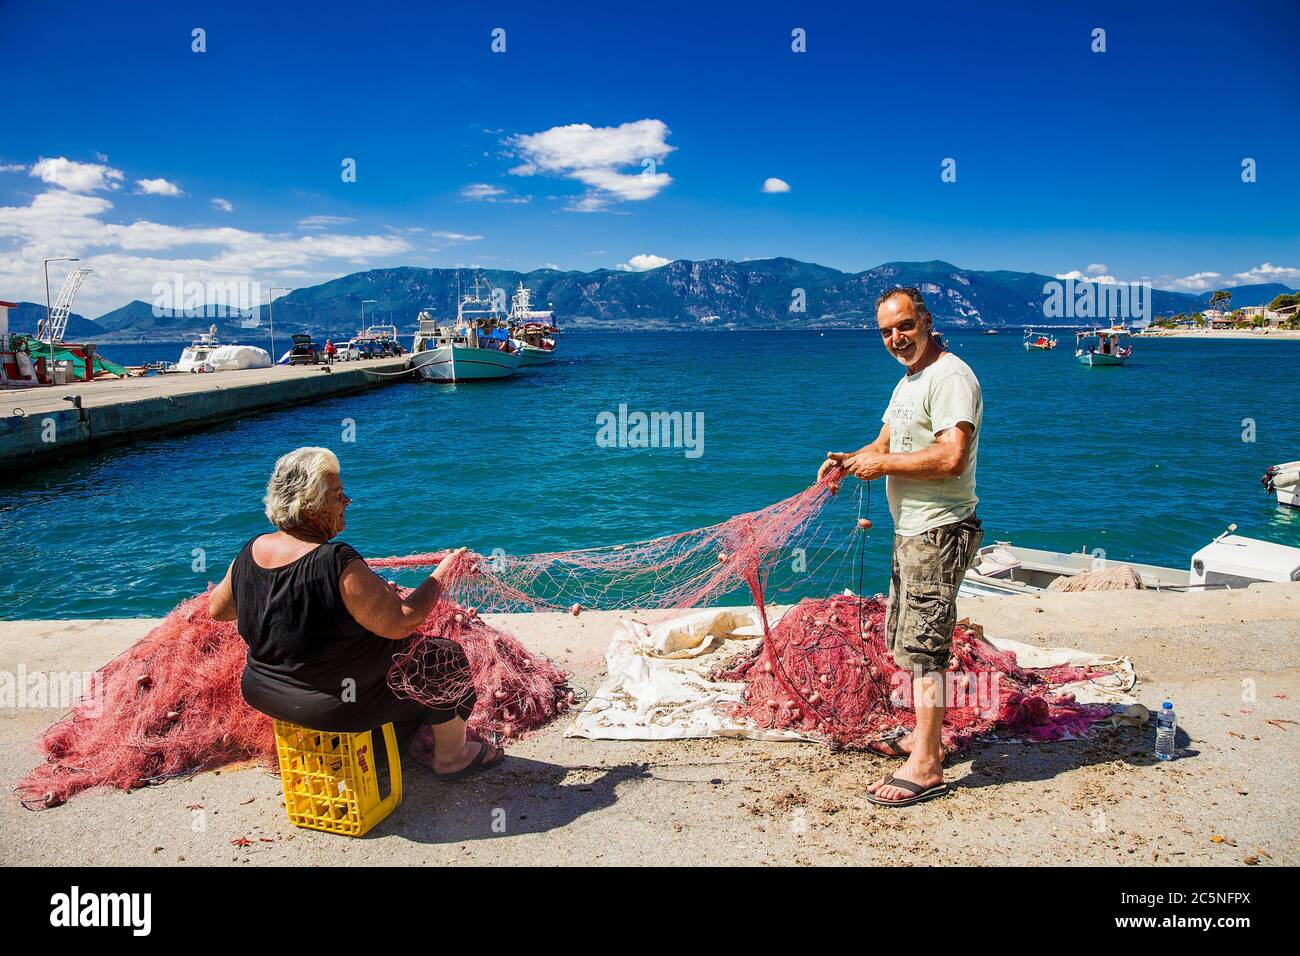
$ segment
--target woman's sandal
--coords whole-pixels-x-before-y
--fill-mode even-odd
[[[912,796],[895,800],[879,798],[875,793],[867,793],[866,799],[874,805],[889,807],[899,807],[913,804],[941,796],[949,792],[950,788],[947,783],[941,783],[927,788],[915,783],[889,774],[882,782],[880,787],[893,786],[910,792]]]
[[[449,773],[439,773],[435,771],[434,776],[437,780],[450,781],[461,779],[472,774],[487,770],[501,763],[505,756],[505,751],[486,742],[480,742],[480,749],[473,759],[463,769]]]

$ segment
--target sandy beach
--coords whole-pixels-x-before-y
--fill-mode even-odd
[[[1267,332],[1259,332],[1248,330],[1210,330],[1163,330],[1140,333],[1143,338],[1174,337],[1186,339],[1242,339],[1266,341],[1282,340],[1291,341],[1300,341],[1300,330],[1271,329]]]
[[[956,793],[942,800],[896,810],[876,809],[862,799],[863,788],[892,762],[814,745],[714,739],[669,743],[591,741],[564,737],[566,718],[509,747],[509,759],[498,771],[460,783],[440,783],[408,761],[404,803],[367,838],[354,840],[294,828],[284,818],[278,777],[255,767],[221,770],[135,792],[95,791],[54,810],[27,812],[11,794],[0,809],[0,864],[78,865],[657,864],[1294,865],[1300,862],[1296,767],[1300,757],[1300,584],[1267,584],[1241,591],[1183,595],[1144,592],[1063,594],[963,601],[960,611],[983,624],[990,635],[1130,657],[1140,677],[1136,697],[1153,708],[1166,696],[1177,703],[1184,757],[1161,765],[1152,756],[1153,729],[1123,729],[1068,743],[984,745],[949,761]],[[136,619],[0,622],[0,671],[94,670],[140,637],[156,622]],[[614,613],[589,611],[580,618],[554,614],[490,616],[573,673],[574,684],[591,691],[601,680]],[[0,709],[0,775],[9,787],[38,760],[34,742],[58,711]]]

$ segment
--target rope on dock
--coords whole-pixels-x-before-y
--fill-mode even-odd
[[[367,374],[384,377],[400,376],[410,374],[416,371],[416,367],[409,367],[399,372],[380,372],[367,369],[361,371],[365,371]]]

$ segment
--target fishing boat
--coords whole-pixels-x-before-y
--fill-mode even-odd
[[[1057,579],[1077,576],[1085,572],[1123,568],[1130,569],[1143,589],[1177,592],[1240,588],[1253,583],[1300,581],[1300,548],[1236,535],[1236,524],[1231,524],[1225,532],[1192,555],[1187,570],[1130,562],[1109,561],[1086,551],[1071,554],[1014,546],[1008,540],[981,547],[971,568],[967,571],[958,592],[963,597],[1010,596],[1045,592]]]
[[[482,298],[480,281],[476,276],[474,292],[460,297],[454,326],[441,325],[426,310],[419,313],[419,327],[414,336],[410,366],[422,380],[437,382],[456,382],[505,378],[514,375],[522,362],[522,352],[511,343],[505,316],[490,298]]]
[[[1121,326],[1114,326],[1104,329],[1076,331],[1076,357],[1080,363],[1090,367],[1099,366],[1122,366],[1132,352],[1132,347],[1120,345],[1122,340],[1131,335],[1131,331]],[[1085,340],[1096,339],[1091,342]]]
[[[1267,493],[1276,495],[1279,505],[1292,508],[1300,508],[1300,460],[1270,466],[1261,480]]]
[[[1036,333],[1031,329],[1027,329],[1024,334],[1023,341],[1023,346],[1026,351],[1033,350],[1049,351],[1057,347],[1058,343],[1055,336]]]
[[[532,366],[550,363],[554,357],[557,345],[556,337],[559,331],[553,322],[553,311],[532,309],[530,298],[532,293],[521,281],[512,298],[512,305],[508,320],[511,338],[521,352],[521,366]]]
[[[984,330],[983,335],[998,335],[1000,331],[996,328],[990,328]]]

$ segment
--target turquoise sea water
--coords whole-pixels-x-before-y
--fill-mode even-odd
[[[260,501],[274,459],[298,445],[326,445],[338,452],[352,505],[344,538],[369,556],[399,555],[455,546],[514,554],[621,543],[706,525],[794,494],[811,481],[826,450],[853,450],[873,438],[901,368],[870,332],[568,334],[557,362],[506,381],[450,386],[411,383],[251,418],[187,436],[147,441],[0,483],[0,618],[156,616],[219,577],[244,541],[266,528]],[[1300,342],[1136,340],[1134,358],[1123,368],[1086,369],[1075,362],[1067,335],[1055,353],[1024,353],[1018,334],[956,334],[949,344],[980,375],[986,407],[977,486],[987,538],[1065,551],[1104,548],[1109,558],[1185,567],[1192,553],[1235,520],[1244,534],[1300,545],[1300,513],[1279,510],[1257,481],[1268,464],[1300,458],[1300,425],[1294,400],[1300,380]],[[598,415],[627,410],[704,413],[703,454],[691,459],[684,450],[598,447]],[[851,481],[824,519],[841,552],[808,561],[815,574],[782,578],[794,597],[857,586],[852,547],[857,483]],[[880,484],[873,491],[863,574],[868,591],[887,587],[891,528]],[[180,344],[103,350],[125,363],[178,356]],[[205,551],[207,571],[194,571],[194,549]],[[347,418],[355,421],[355,442],[342,441]],[[1247,419],[1254,421],[1254,441],[1242,441]]]

